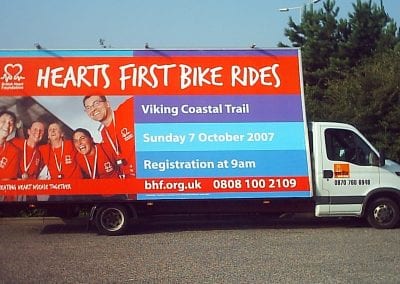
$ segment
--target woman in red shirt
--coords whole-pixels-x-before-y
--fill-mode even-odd
[[[83,128],[79,128],[74,131],[72,136],[73,140],[73,144],[78,152],[77,158],[77,162],[84,175],[85,178],[95,179],[112,178],[119,178],[120,174],[118,166],[116,163],[116,158],[110,153],[106,151],[102,144],[95,143],[89,131]]]
[[[24,180],[29,179],[37,179],[41,170],[43,166],[43,162],[41,154],[39,150],[38,144],[42,139],[45,132],[45,127],[44,123],[39,121],[35,121],[27,131],[29,136],[26,138],[13,138],[12,142],[20,151],[21,155],[20,164],[20,174],[19,178]]]

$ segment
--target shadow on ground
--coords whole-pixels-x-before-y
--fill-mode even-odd
[[[247,214],[243,215],[172,215],[147,217],[130,225],[127,234],[147,234],[167,232],[194,231],[219,230],[234,230],[257,229],[272,229],[277,230],[281,229],[310,228],[310,229],[317,228],[342,227],[344,228],[365,227],[369,226],[363,220],[355,218],[318,218],[307,215],[288,215],[279,217],[260,214]],[[89,233],[97,233],[96,229],[94,225],[89,225],[87,218],[77,218],[64,220],[50,224],[45,223],[41,233],[44,234]]]

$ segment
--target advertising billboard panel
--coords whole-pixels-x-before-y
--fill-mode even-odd
[[[122,50],[105,49],[101,50],[0,50],[0,196],[4,201],[43,200],[67,200],[114,197],[141,200],[178,199],[205,199],[285,197],[310,197],[312,193],[310,182],[310,170],[299,49],[201,50]]]

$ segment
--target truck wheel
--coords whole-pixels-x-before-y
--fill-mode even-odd
[[[112,236],[121,235],[125,233],[127,229],[128,223],[128,215],[127,211],[125,207],[120,205],[107,205],[99,207],[95,220],[96,226],[100,234]]]
[[[367,215],[367,220],[370,225],[375,228],[380,229],[390,229],[396,227],[399,221],[400,216],[399,207],[392,199],[386,198],[378,198],[371,203],[368,208]]]

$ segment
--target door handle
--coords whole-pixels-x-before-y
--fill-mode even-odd
[[[323,170],[323,178],[333,178],[333,171],[331,170]]]

